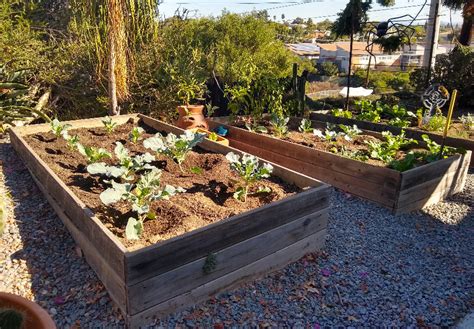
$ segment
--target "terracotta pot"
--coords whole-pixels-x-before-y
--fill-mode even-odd
[[[37,304],[22,297],[17,295],[6,293],[0,292],[0,309],[11,309],[19,312],[24,317],[23,322],[22,328],[35,329],[56,329],[56,326],[54,322],[47,312]]]
[[[178,106],[177,111],[178,109],[179,117],[177,121],[176,121],[175,125],[183,129],[202,128],[208,130],[208,125],[203,114],[204,105],[188,105],[186,106]]]

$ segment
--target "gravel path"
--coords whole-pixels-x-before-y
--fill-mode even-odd
[[[163,319],[157,326],[187,326],[216,327],[245,325],[250,326],[312,326],[316,328],[330,326],[358,327],[377,326],[452,326],[474,308],[474,251],[472,247],[474,232],[474,173],[470,173],[465,192],[450,200],[431,207],[423,212],[395,217],[385,209],[340,192],[333,193],[327,245],[324,251],[310,255],[265,278],[218,296],[201,305]],[[12,292],[36,301],[50,312],[60,328],[123,328],[123,319],[94,273],[76,252],[73,241],[59,219],[36,187],[28,172],[7,142],[0,140],[0,196],[7,196],[7,225],[4,235],[0,239],[0,291]]]

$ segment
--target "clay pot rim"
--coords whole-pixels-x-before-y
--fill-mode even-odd
[[[25,298],[11,293],[0,292],[0,308],[8,308],[12,309],[17,310],[21,313],[25,313],[36,326],[31,327],[37,329],[55,329],[56,326],[50,315],[40,306],[36,303]]]

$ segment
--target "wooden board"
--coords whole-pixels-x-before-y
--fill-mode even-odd
[[[310,116],[312,120],[316,120],[335,124],[356,125],[361,129],[369,130],[377,132],[389,131],[395,134],[399,134],[402,129],[404,130],[407,137],[422,141],[422,135],[424,134],[428,135],[430,139],[440,144],[442,143],[442,135],[430,132],[417,130],[413,128],[401,128],[381,123],[373,123],[371,122],[353,119],[337,117],[327,114],[312,112]],[[467,139],[451,137],[446,137],[446,145],[458,148],[463,148],[472,152],[474,152],[474,141]],[[474,167],[474,158],[471,158],[470,167]]]
[[[287,224],[265,232],[242,242],[234,244],[224,249],[212,253],[216,260],[216,268],[210,274],[203,273],[203,267],[206,261],[206,256],[197,260],[129,287],[130,314],[134,314],[186,292],[192,290],[195,286],[204,284],[228,273],[236,270],[260,259],[321,230],[325,229],[327,225],[327,213],[324,209],[320,211],[304,216]],[[183,282],[180,286],[169,285],[173,281]]]
[[[217,294],[223,289],[228,290],[244,282],[249,281],[285,267],[288,263],[296,261],[308,253],[313,252],[324,246],[326,234],[326,230],[322,230],[259,260],[218,278],[203,285],[199,286],[188,292],[179,296],[173,298],[135,315],[128,317],[128,323],[131,328],[136,328],[149,323],[158,317],[183,310],[190,304],[196,304],[206,300],[211,296]]]

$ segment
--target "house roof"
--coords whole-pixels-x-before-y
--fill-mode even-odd
[[[307,55],[314,56],[319,55],[320,51],[320,47],[318,45],[311,43],[297,43],[293,44],[288,44],[286,45],[289,49],[290,50],[298,55],[303,56]]]
[[[337,49],[337,48],[336,44],[332,43],[318,43],[318,46],[322,49],[329,51],[336,51]]]

